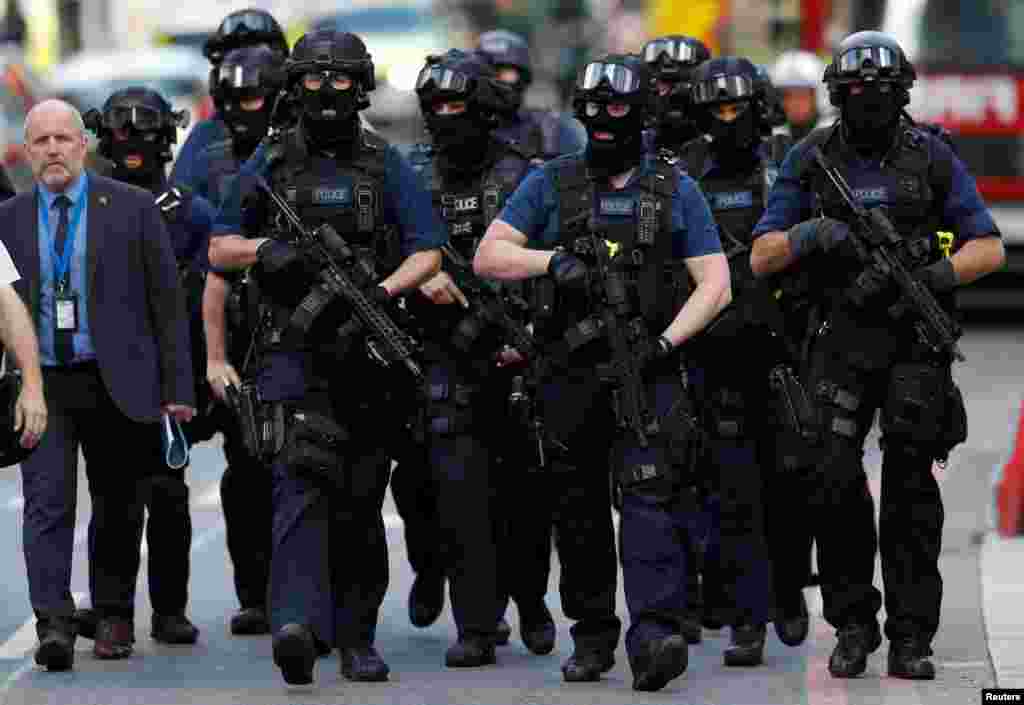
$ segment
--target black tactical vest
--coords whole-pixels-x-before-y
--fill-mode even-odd
[[[598,225],[599,246],[607,247],[611,255],[610,266],[622,270],[628,283],[628,292],[632,311],[646,321],[652,333],[660,334],[674,318],[689,292],[684,272],[680,272],[683,263],[673,260],[671,219],[672,197],[678,183],[678,174],[673,166],[658,160],[649,174],[643,177],[640,191],[627,206],[633,215],[632,222]],[[583,155],[575,155],[549,163],[544,168],[549,172],[556,191],[560,224],[559,245],[593,265],[591,223],[600,223],[595,207],[602,208],[594,182],[589,178]],[[614,192],[602,192],[600,197],[615,200],[615,215],[624,215],[626,209]],[[565,311],[566,323],[572,325],[591,311]]]
[[[697,148],[684,147],[679,163],[699,185],[708,203],[718,227],[723,250],[729,259],[733,288],[737,291],[747,286],[753,279],[749,264],[749,251],[752,241],[752,232],[764,212],[771,188],[778,175],[781,163],[769,155],[783,153],[785,148],[775,148],[774,139],[772,144],[765,144],[766,158],[754,163],[752,170],[742,173],[724,174],[719,168],[714,175],[704,176],[710,157],[708,150],[702,145]]]
[[[408,158],[413,170],[419,173],[431,195],[435,209],[447,227],[451,243],[465,259],[471,260],[475,253],[476,247],[489,225],[499,213],[507,198],[516,189],[530,167],[530,155],[514,144],[502,142],[502,149],[492,166],[478,178],[460,186],[446,184],[436,164],[437,152],[431,144],[417,144],[411,148]]]
[[[354,158],[346,157],[344,161],[324,155],[310,154],[299,131],[295,127],[281,135],[285,156],[273,169],[271,184],[295,209],[305,225],[312,229],[328,222],[352,247],[366,251],[375,258],[378,272],[386,273],[394,270],[401,262],[400,243],[397,228],[385,225],[383,215],[387,142],[377,134],[363,130]]]

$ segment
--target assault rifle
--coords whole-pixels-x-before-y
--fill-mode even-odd
[[[859,203],[844,178],[828,160],[817,145],[813,152],[814,158],[852,211],[857,222],[850,232],[849,238],[859,259],[866,267],[854,286],[870,294],[879,290],[878,282],[884,284],[895,283],[902,297],[899,307],[904,303],[915,316],[914,327],[920,341],[934,352],[958,361],[966,359],[956,344],[963,330],[941,306],[927,286],[912,276],[898,255],[901,238],[882,210],[878,208],[867,209]],[[891,314],[898,317],[897,312],[890,310]]]
[[[546,466],[544,425],[536,410],[535,395],[540,376],[541,364],[539,349],[533,337],[524,324],[508,311],[511,306],[517,307],[522,314],[529,308],[523,298],[514,296],[495,282],[478,277],[468,262],[449,243],[440,248],[450,264],[444,268],[452,277],[456,284],[467,296],[475,310],[474,315],[482,323],[497,327],[501,332],[505,342],[523,356],[527,362],[527,374],[514,376],[508,401],[514,416],[520,426],[533,436],[537,446],[537,457],[541,468]]]
[[[368,287],[373,281],[372,266],[360,257],[328,223],[311,230],[306,227],[292,207],[260,177],[256,176],[258,185],[264,190],[281,213],[298,233],[300,244],[309,250],[321,268],[319,286],[299,304],[299,313],[311,323],[334,299],[341,298],[351,306],[356,329],[361,328],[367,332],[367,347],[372,357],[386,368],[394,363],[402,363],[417,382],[423,382],[423,371],[414,356],[419,344],[396,324],[390,315],[366,294],[361,284]]]
[[[643,319],[633,313],[623,271],[611,268],[612,248],[597,232],[592,230],[589,239],[589,248],[594,259],[598,276],[596,297],[598,324],[607,338],[612,354],[612,362],[598,367],[598,375],[613,383],[612,399],[616,418],[620,428],[628,428],[634,432],[641,446],[646,449],[649,445],[648,436],[657,434],[661,427],[648,405],[642,376],[635,352],[638,344],[647,340],[648,334]]]

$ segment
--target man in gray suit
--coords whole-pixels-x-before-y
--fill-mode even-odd
[[[0,204],[0,221],[8,225],[1,238],[23,278],[15,284],[35,318],[45,387],[50,404],[49,429],[34,454],[22,463],[24,506],[24,547],[31,602],[37,617],[39,643],[35,661],[53,671],[72,667],[75,632],[70,582],[74,535],[78,449],[84,453],[93,511],[89,526],[89,583],[93,606],[101,616],[93,649],[97,658],[124,658],[132,653],[133,609],[143,517],[139,486],[143,470],[152,466],[157,423],[164,412],[184,422],[194,413],[194,391],[183,297],[178,285],[174,253],[162,219],[150,193],[87,171],[83,168],[87,142],[80,113],[62,101],[46,101],[34,107],[25,120],[25,145],[37,186]]]

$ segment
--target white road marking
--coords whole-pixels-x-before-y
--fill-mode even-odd
[[[21,625],[17,631],[0,646],[0,659],[18,659],[24,657],[26,653],[37,644],[37,636],[35,628],[36,620],[34,615]],[[76,605],[82,602],[85,597],[86,593],[73,593],[73,598]]]

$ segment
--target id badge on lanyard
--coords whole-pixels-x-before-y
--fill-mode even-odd
[[[70,276],[66,275],[56,286],[54,303],[55,307],[55,313],[54,317],[57,331],[69,331],[74,332],[78,330],[78,295],[70,290],[68,283]]]

